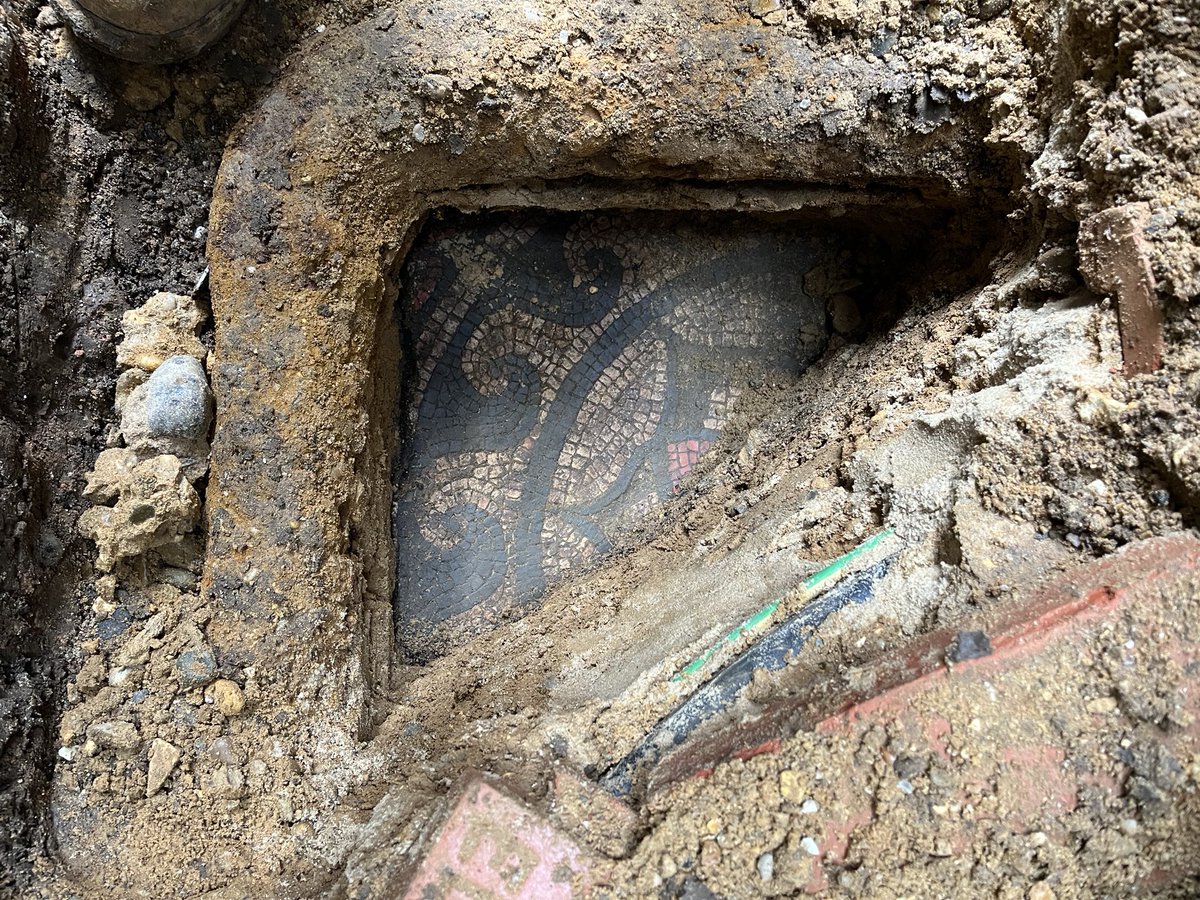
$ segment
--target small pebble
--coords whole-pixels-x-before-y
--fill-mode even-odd
[[[816,840],[809,836],[805,836],[800,842],[800,846],[808,855],[815,856],[819,855],[820,851]]]
[[[802,803],[799,811],[804,814],[814,814],[820,810],[820,805],[813,799],[809,798]]]
[[[768,851],[759,856],[756,865],[758,873],[762,881],[769,881],[772,879],[774,870],[774,860],[773,853]]]
[[[969,631],[965,630],[959,632],[955,641],[950,650],[949,655],[952,662],[962,662],[985,657],[990,655],[992,651],[990,640],[987,634],[982,631]]]
[[[912,783],[906,779],[902,779],[897,782],[897,788],[903,793],[910,796],[914,790]]]
[[[1116,699],[1110,696],[1104,696],[1089,701],[1086,705],[1088,712],[1097,715],[1108,715],[1112,713],[1116,710],[1118,705]]]
[[[205,647],[183,651],[177,658],[175,664],[177,676],[181,684],[186,688],[205,686],[213,680],[216,669],[216,664],[211,650]]]
[[[233,681],[226,679],[218,679],[208,686],[204,692],[205,703],[214,704],[224,716],[231,717],[239,715],[245,707],[245,698],[242,689]]]
[[[1135,819],[1127,818],[1122,820],[1119,827],[1122,832],[1127,836],[1131,836],[1137,833],[1140,829],[1139,823]]]

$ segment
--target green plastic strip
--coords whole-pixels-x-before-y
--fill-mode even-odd
[[[782,601],[776,600],[769,603],[724,636],[717,643],[671,678],[671,682],[679,682],[703,669],[723,647],[762,628],[770,620]],[[802,595],[810,594],[822,587],[831,579],[840,574],[847,565],[875,548],[884,540],[894,534],[891,529],[887,529],[869,538],[852,550],[834,560],[805,580],[801,587]]]

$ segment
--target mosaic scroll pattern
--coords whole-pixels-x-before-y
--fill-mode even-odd
[[[398,554],[397,631],[402,647],[412,628],[468,615],[484,620],[534,602],[548,586],[610,548],[614,537],[661,503],[717,439],[739,397],[760,379],[796,375],[823,350],[826,335],[824,306],[801,288],[818,246],[811,235],[752,222],[717,222],[625,213],[509,213],[445,219],[429,229],[410,255],[402,276],[399,316],[408,368],[403,406],[394,522]]]

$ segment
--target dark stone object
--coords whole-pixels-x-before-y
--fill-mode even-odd
[[[949,651],[950,661],[955,663],[989,656],[992,651],[990,640],[986,633],[981,631],[960,631],[956,640]]]
[[[149,433],[156,437],[167,437],[183,441],[197,441],[206,439],[212,418],[212,399],[203,367],[195,358],[180,355],[169,358],[153,372],[147,382],[146,393],[146,420]]]
[[[186,688],[202,687],[210,683],[215,678],[216,670],[216,662],[211,650],[205,646],[197,649],[186,650],[179,655],[175,664],[177,675],[182,686]]]

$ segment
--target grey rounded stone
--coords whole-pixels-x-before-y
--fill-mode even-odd
[[[187,441],[205,440],[212,420],[212,399],[204,369],[195,358],[180,355],[169,358],[153,372],[147,381],[145,406],[147,431],[153,437],[160,438],[164,437]]]
[[[216,673],[216,662],[211,650],[206,647],[186,650],[177,657],[175,664],[178,679],[184,688],[202,687],[212,682]]]

